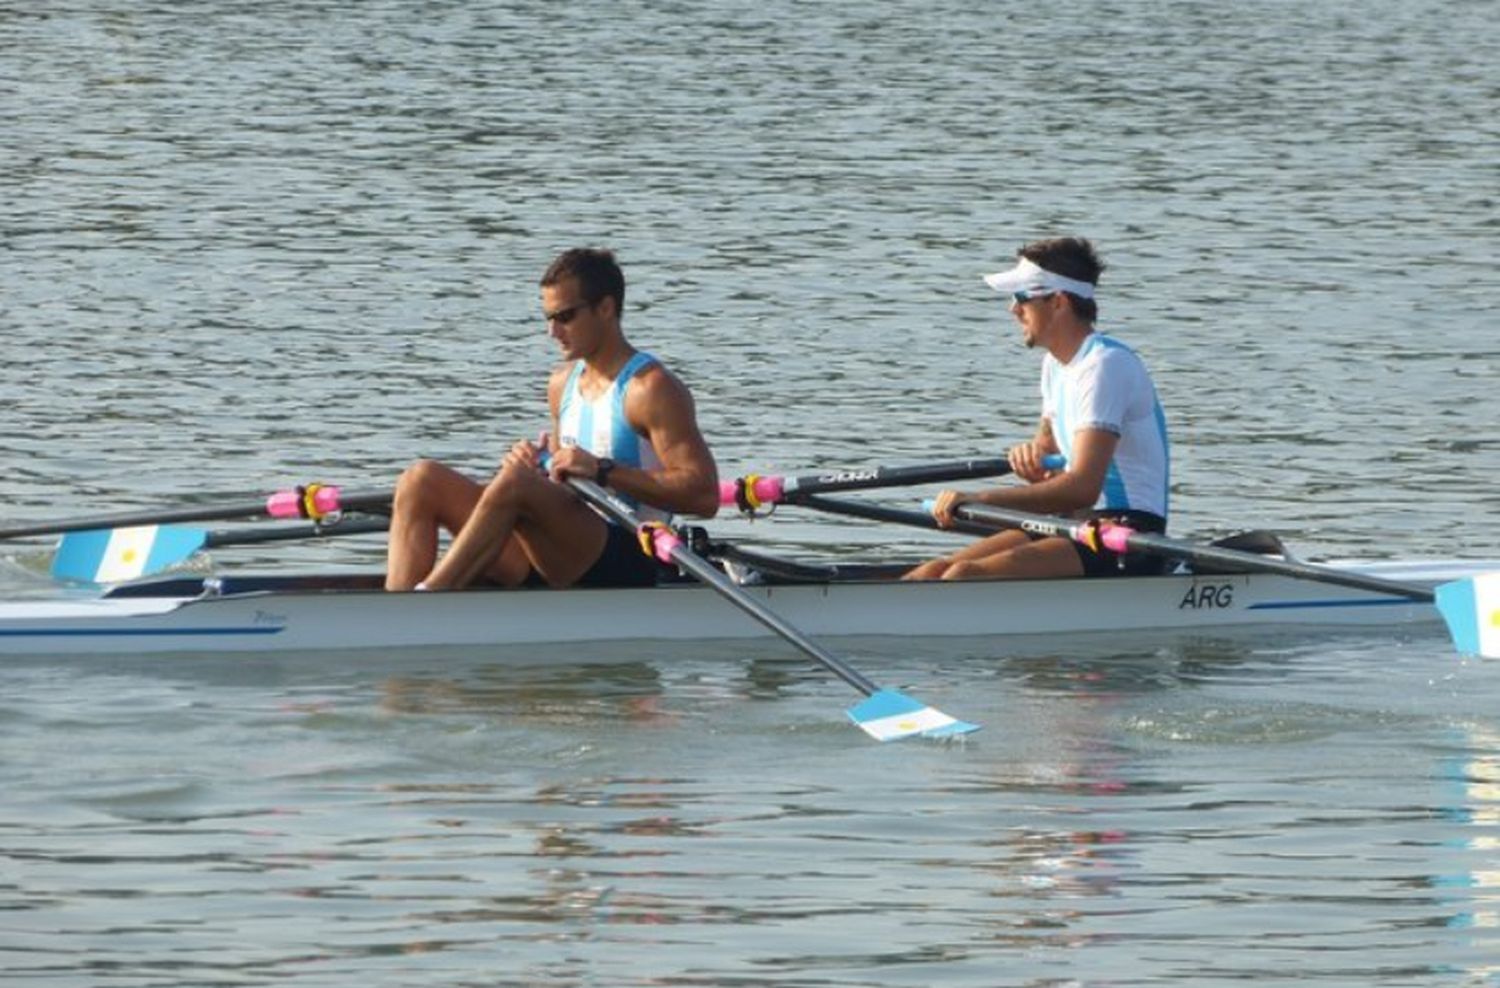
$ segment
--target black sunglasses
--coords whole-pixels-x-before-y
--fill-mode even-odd
[[[1030,289],[1028,290],[1018,290],[1012,293],[1008,307],[1013,311],[1020,306],[1031,301],[1049,297],[1058,293],[1055,289]]]
[[[596,305],[598,300],[586,300],[551,313],[544,312],[544,319],[549,325],[555,322],[562,325],[568,325],[580,311],[586,308],[591,308]]]

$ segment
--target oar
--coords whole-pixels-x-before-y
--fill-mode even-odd
[[[1462,653],[1493,657],[1500,656],[1500,573],[1492,572],[1464,579],[1448,582],[1437,587],[1435,593],[1437,606],[1444,617],[1457,648]]]
[[[739,587],[709,562],[696,554],[667,526],[643,524],[630,505],[593,482],[571,477],[568,482],[587,502],[639,535],[643,547],[665,563],[676,565],[710,587],[735,606],[782,637],[868,698],[847,711],[849,718],[869,735],[883,741],[911,736],[950,737],[978,730],[978,725],[960,721],[898,691],[880,687],[812,640]]]
[[[909,466],[889,467],[879,466],[861,470],[845,470],[791,477],[751,474],[720,484],[720,503],[725,506],[737,506],[747,514],[762,506],[803,501],[808,495],[886,487],[916,485],[1008,475],[1011,469],[1006,457],[961,460]],[[1048,456],[1043,463],[1050,469],[1060,469],[1066,461],[1060,456]]]
[[[257,517],[317,519],[334,512],[355,510],[374,511],[388,507],[392,497],[391,489],[347,492],[336,486],[312,484],[297,489],[281,491],[259,500],[236,501],[190,508],[105,514],[29,525],[0,528],[0,540],[83,531]]]
[[[390,526],[388,518],[346,519],[330,524],[279,526],[256,526],[214,531],[183,526],[140,526],[66,533],[59,541],[50,573],[55,580],[97,584],[118,583],[159,572],[181,563],[202,549],[383,532]]]
[[[897,508],[875,503],[814,495],[802,495],[794,502],[796,506],[809,508],[827,513],[927,529],[975,535],[988,535],[994,532],[993,526],[960,521],[946,529],[942,528],[930,513]]]
[[[1140,552],[1193,563],[1216,565],[1232,571],[1269,573],[1437,604],[1459,651],[1500,658],[1500,573],[1446,583],[1436,589],[1333,568],[1213,546],[1207,546],[1133,529],[1127,526],[1108,522],[1096,524],[1028,513],[982,504],[968,503],[959,505],[954,516],[972,522],[1019,529],[1039,535],[1066,537],[1085,545],[1103,547],[1117,553]]]

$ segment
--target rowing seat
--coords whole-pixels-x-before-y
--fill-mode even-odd
[[[732,579],[741,584],[780,585],[841,582],[884,581],[895,579],[911,568],[913,562],[828,564],[786,559],[721,542],[711,544],[705,554],[718,560]]]
[[[1280,558],[1291,562],[1294,558],[1276,533],[1263,530],[1248,530],[1217,539],[1210,543],[1213,547]],[[1244,572],[1230,567],[1217,566],[1211,563],[1200,561],[1184,567],[1183,571],[1201,575],[1223,575]]]

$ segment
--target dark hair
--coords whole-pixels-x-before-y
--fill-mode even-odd
[[[546,269],[538,284],[543,287],[553,286],[565,278],[575,278],[586,302],[593,304],[606,297],[615,298],[617,315],[622,313],[625,294],[624,277],[612,251],[595,248],[574,248],[559,254]]]
[[[1075,237],[1066,237],[1036,241],[1024,246],[1016,253],[1055,274],[1096,285],[1106,266],[1087,239]],[[1065,292],[1077,315],[1086,322],[1093,323],[1097,318],[1098,310],[1096,301]]]

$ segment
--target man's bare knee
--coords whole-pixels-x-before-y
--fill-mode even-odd
[[[484,487],[480,496],[480,504],[483,509],[494,509],[503,506],[516,506],[524,504],[528,490],[540,486],[544,478],[534,470],[517,466],[505,466]]]
[[[941,578],[951,564],[947,559],[934,559],[919,565],[908,572],[903,578],[909,580],[929,580]]]
[[[979,562],[969,561],[956,561],[942,573],[942,579],[949,580],[970,580],[983,578],[991,574]]]
[[[423,459],[415,462],[403,471],[395,485],[395,497],[398,501],[417,502],[426,501],[431,499],[437,487],[437,481],[442,465],[435,460]]]

